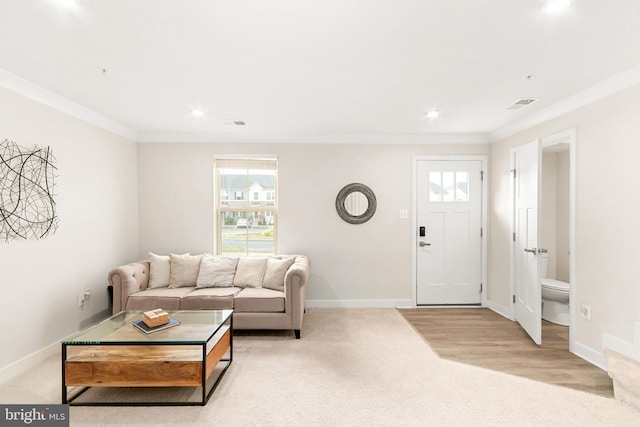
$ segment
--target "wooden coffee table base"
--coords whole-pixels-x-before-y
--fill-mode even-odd
[[[63,402],[75,405],[205,405],[231,363],[232,359],[232,335],[231,328],[220,331],[209,351],[206,345],[151,345],[147,343],[137,345],[85,345],[78,347],[67,357],[68,348],[63,345]],[[75,399],[90,387],[202,387],[202,400],[198,402],[167,402],[151,403],[145,402],[129,403],[74,403]],[[207,394],[207,382],[220,362],[226,362],[225,366]],[[82,391],[68,399],[67,387],[85,387]],[[222,358],[229,351],[229,359]]]

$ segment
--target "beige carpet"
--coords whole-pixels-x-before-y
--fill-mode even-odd
[[[395,309],[312,309],[307,311],[300,341],[279,333],[241,334],[235,337],[234,362],[207,405],[203,407],[71,407],[71,426],[552,426],[640,426],[640,412],[615,400],[440,359]],[[0,395],[1,403],[58,403],[60,398],[60,367],[58,358],[53,358],[37,369],[2,385]]]

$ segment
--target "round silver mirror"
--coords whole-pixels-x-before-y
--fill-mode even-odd
[[[338,215],[345,221],[352,224],[361,224],[368,221],[374,214],[377,207],[377,203],[375,195],[369,187],[363,184],[357,183],[352,183],[342,188],[336,198],[335,204]]]
[[[359,216],[363,215],[366,211],[368,207],[368,200],[366,196],[362,193],[358,191],[354,191],[346,196],[344,202],[344,208],[350,215],[355,216]]]

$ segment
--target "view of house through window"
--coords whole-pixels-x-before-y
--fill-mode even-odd
[[[216,254],[223,255],[276,254],[277,250],[277,160],[272,158],[267,159],[243,158],[215,158],[215,192],[214,197],[216,220]]]

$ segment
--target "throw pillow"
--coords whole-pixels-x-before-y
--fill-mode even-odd
[[[284,291],[284,278],[288,270],[294,262],[294,257],[281,259],[277,258],[268,258],[262,285],[261,287],[280,291]]]
[[[234,257],[203,255],[201,262],[196,284],[196,288],[221,287],[232,287],[238,261],[238,257]]]
[[[233,286],[236,287],[260,288],[261,287],[267,261],[267,258],[251,257],[243,257],[239,258],[235,276],[233,280]]]
[[[166,287],[169,285],[170,273],[170,257],[167,255],[159,255],[149,252],[149,256],[150,267],[148,288],[153,288]]]
[[[194,256],[187,254],[182,255],[170,254],[170,273],[169,288],[187,287],[191,286],[195,287],[196,285],[199,269],[200,267],[201,255]]]

